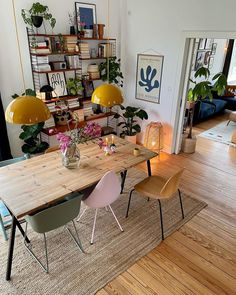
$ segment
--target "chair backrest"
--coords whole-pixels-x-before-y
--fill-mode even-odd
[[[46,153],[44,154],[52,152],[58,150],[59,150],[59,146],[57,145],[58,146],[54,146],[47,148],[49,149],[46,149],[44,153]]]
[[[38,232],[39,233],[45,233],[60,227],[66,224],[71,221],[76,217],[79,215],[80,208],[82,195],[78,195],[78,197],[68,200],[63,201],[63,202],[45,209],[33,215],[29,215],[25,218],[30,224],[34,231]]]
[[[119,197],[121,189],[121,185],[118,177],[115,173],[114,171],[109,171],[103,176],[94,189],[90,195],[84,200],[83,201],[86,205],[92,208],[101,208],[111,204]]]
[[[168,179],[161,191],[160,194],[160,196],[167,197],[171,197],[178,189],[180,181],[181,176],[184,170],[184,168],[182,169]]]
[[[28,154],[23,155],[25,156],[17,157],[15,158],[2,161],[0,161],[0,167],[2,167],[18,162],[25,160],[30,158],[30,155]]]

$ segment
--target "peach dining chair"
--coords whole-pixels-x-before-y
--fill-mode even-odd
[[[166,179],[160,176],[150,176],[146,178],[134,186],[134,189],[131,190],[129,198],[127,210],[126,215],[126,219],[128,216],[132,194],[135,189],[141,196],[156,199],[158,200],[160,212],[160,217],[162,237],[162,240],[164,240],[164,236],[163,221],[162,213],[161,200],[168,199],[174,196],[177,191],[178,191],[182,217],[184,220],[184,213],[181,195],[181,193],[179,189],[179,185],[180,179],[184,169],[182,169],[179,171],[170,177],[171,178]]]
[[[123,232],[123,229],[120,224],[112,208],[111,209],[111,204],[116,200],[117,200],[120,194],[121,186],[119,179],[115,173],[114,171],[109,171],[104,175],[95,187],[91,194],[84,200],[83,201],[84,203],[87,207],[86,207],[77,221],[79,221],[87,209],[88,206],[89,207],[95,209],[95,215],[94,219],[92,232],[91,241],[90,243],[93,245],[96,222],[98,210],[100,208],[109,208],[117,223],[120,230]]]

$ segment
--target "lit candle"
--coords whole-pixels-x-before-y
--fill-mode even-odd
[[[106,137],[106,141],[105,139],[106,142],[107,147],[108,145],[108,137]]]
[[[114,144],[114,135],[112,135],[112,144]]]

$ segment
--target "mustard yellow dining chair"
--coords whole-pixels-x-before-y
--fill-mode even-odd
[[[177,192],[178,192],[181,210],[183,220],[184,218],[184,213],[182,200],[181,193],[179,186],[181,176],[183,173],[184,169],[182,169],[176,173],[170,177],[171,178],[166,179],[160,176],[151,176],[146,178],[134,186],[134,188],[130,192],[126,216],[127,219],[128,215],[133,191],[137,191],[141,196],[156,199],[158,200],[160,212],[160,219],[162,236],[162,240],[164,240],[164,236],[163,221],[162,213],[161,200],[169,199],[170,198],[174,197]]]

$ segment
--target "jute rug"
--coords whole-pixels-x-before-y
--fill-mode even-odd
[[[128,170],[128,174],[124,193],[112,206],[124,230],[121,234],[111,213],[101,209],[98,214],[94,245],[90,245],[90,240],[94,215],[94,210],[88,210],[77,225],[82,243],[87,254],[81,253],[69,236],[67,232],[62,228],[48,233],[49,263],[50,273],[47,275],[31,257],[23,245],[22,237],[17,233],[14,256],[12,278],[10,282],[5,281],[5,275],[8,245],[1,237],[0,239],[0,262],[1,266],[0,275],[0,294],[22,295],[25,294],[35,295],[39,294],[58,295],[66,294],[87,295],[94,294],[115,277],[127,269],[139,259],[158,245],[161,241],[161,235],[159,213],[159,208],[154,200],[150,202],[134,193],[130,209],[130,213],[128,219],[125,218],[128,198],[128,193],[135,183],[146,177],[145,173],[135,169]],[[175,231],[207,205],[184,194],[183,199],[183,204],[186,217],[184,221],[182,221],[179,200],[177,197],[163,203],[163,209],[165,236],[169,235]],[[29,236],[36,252],[43,258],[43,241],[42,236],[30,231]]]
[[[236,144],[232,143],[231,140],[233,132],[236,130],[236,123],[231,121],[229,125],[227,127],[227,122],[229,121],[225,121],[221,123],[210,129],[203,132],[198,135],[200,137],[206,138],[214,141],[221,142],[221,143],[235,147],[236,147]]]

